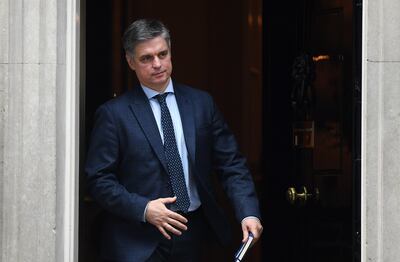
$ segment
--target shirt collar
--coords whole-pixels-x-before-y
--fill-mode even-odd
[[[152,89],[141,84],[141,86],[145,94],[149,100],[157,95],[161,94],[160,93]],[[174,93],[174,89],[173,87],[172,80],[170,79],[166,88],[164,92],[165,93]]]

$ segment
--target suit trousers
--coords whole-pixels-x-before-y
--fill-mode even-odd
[[[201,258],[204,245],[210,230],[202,211],[200,206],[200,208],[192,212],[185,214],[180,214],[186,217],[188,221],[187,226],[187,230],[182,232],[180,236],[169,233],[171,240],[164,238],[160,241],[157,247],[147,262],[196,262],[201,261]]]

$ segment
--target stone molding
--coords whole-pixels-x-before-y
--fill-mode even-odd
[[[400,163],[399,159],[400,151],[400,61],[400,49],[398,44],[400,40],[400,13],[396,11],[400,8],[400,2],[395,0],[371,1],[363,0],[363,47],[362,64],[363,68],[362,127],[362,261],[397,261],[400,255],[398,244],[400,240],[400,201],[399,187],[400,181]]]
[[[50,261],[77,261],[77,197],[78,151],[79,131],[79,114],[78,85],[79,73],[79,0],[0,0],[0,261]]]

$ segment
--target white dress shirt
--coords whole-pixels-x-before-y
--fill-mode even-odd
[[[197,209],[201,204],[197,189],[195,183],[194,179],[191,173],[188,158],[188,152],[186,146],[180,114],[176,99],[175,97],[173,85],[171,79],[170,79],[166,89],[165,89],[164,93],[168,93],[166,100],[167,105],[172,119],[176,141],[183,168],[184,176],[189,197],[190,201],[190,205],[188,211],[193,211]],[[150,105],[158,127],[162,141],[164,142],[163,132],[161,124],[161,110],[160,105],[155,96],[159,95],[160,93],[143,85],[141,85],[144,92],[149,100]]]
[[[201,203],[195,183],[194,179],[191,173],[188,158],[188,154],[184,137],[182,123],[179,110],[175,96],[173,86],[171,78],[164,93],[169,93],[166,98],[166,102],[171,115],[176,140],[179,153],[181,158],[184,174],[187,189],[190,201],[190,205],[188,211],[193,211],[197,209],[201,204]],[[162,141],[164,140],[162,128],[161,123],[161,109],[159,103],[155,97],[160,94],[160,93],[141,84],[142,89],[149,100],[150,105],[158,127]],[[257,217],[249,216],[244,218],[241,222],[242,223],[249,218],[253,218],[259,220]],[[145,210],[144,215],[145,216],[147,208],[147,205]]]

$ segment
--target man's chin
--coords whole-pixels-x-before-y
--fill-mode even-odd
[[[161,78],[155,78],[153,81],[154,84],[159,85],[163,85],[168,83],[169,79],[169,77],[161,77],[163,78],[159,77]]]
[[[155,81],[151,81],[153,82],[147,84],[147,85],[145,83],[145,86],[147,86],[151,88],[152,89],[157,91],[161,91],[165,89],[168,83],[169,78],[167,79],[159,80]]]
[[[156,82],[164,82],[168,81],[169,77],[168,78],[167,74],[163,73],[163,74],[153,76],[153,81]]]

